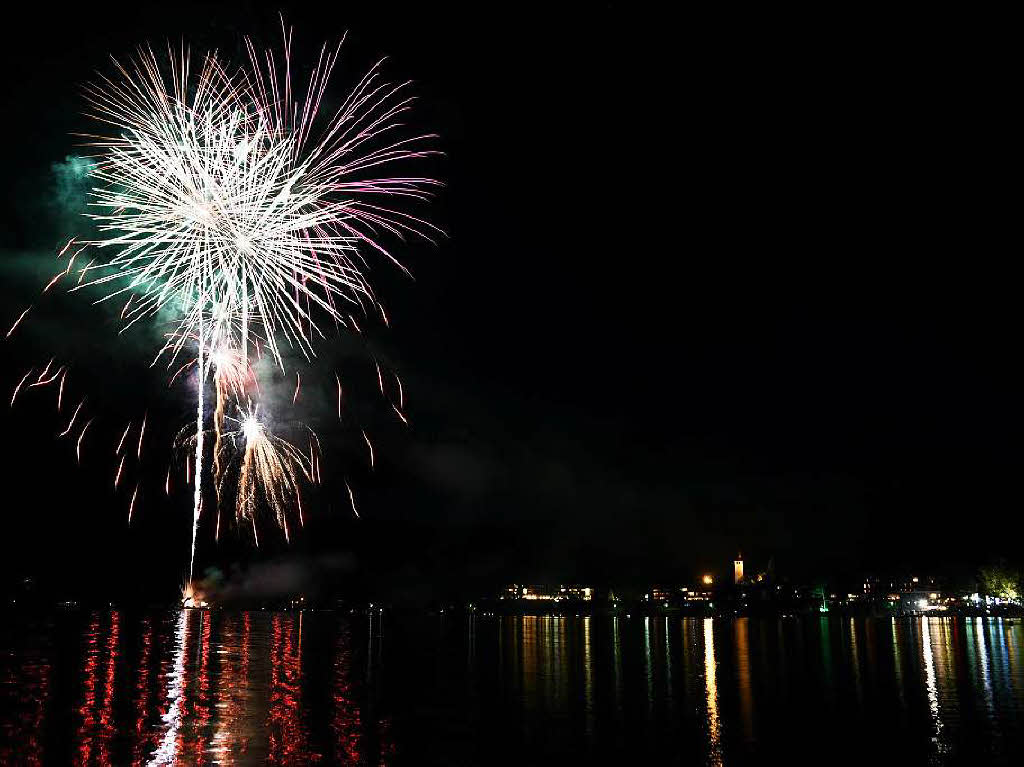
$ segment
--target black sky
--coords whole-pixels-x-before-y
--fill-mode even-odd
[[[331,478],[315,504],[309,531],[291,550],[211,552],[209,562],[281,557],[329,565],[330,576],[416,594],[509,580],[581,579],[611,582],[688,577],[698,570],[723,567],[736,550],[791,573],[911,564],[940,568],[1018,552],[1022,417],[1015,242],[1008,237],[1012,98],[1003,50],[986,23],[936,18],[669,16],[628,2],[562,7],[519,3],[471,11],[377,4],[284,5],[300,54],[312,56],[321,39],[350,31],[339,86],[386,54],[390,76],[417,81],[416,127],[439,132],[446,157],[435,169],[447,181],[431,216],[449,235],[435,246],[412,243],[401,251],[416,282],[379,263],[374,279],[393,319],[391,329],[370,328],[368,345],[343,343],[309,390],[310,420],[328,442]],[[180,38],[235,54],[245,33],[276,44],[277,7],[254,4],[119,6],[115,3],[75,10],[29,9],[3,48],[4,165],[1,314],[13,320],[39,287],[15,261],[22,252],[49,253],[65,232],[53,206],[51,165],[75,151],[70,132],[84,128],[76,85],[139,42]],[[25,401],[4,417],[8,572],[175,586],[181,575],[189,509],[186,497],[150,500],[127,531],[124,497],[112,498],[108,456],[77,466],[48,405]],[[91,351],[77,378],[97,401],[97,445],[147,406],[156,415],[154,440],[170,438],[187,409],[126,348],[90,349],[92,337],[108,343],[113,324],[67,303],[0,351],[4,379],[12,388],[25,370],[67,347]],[[331,361],[353,380],[358,417],[378,435],[378,470],[362,469],[358,432],[330,427]],[[373,398],[370,350],[404,377],[413,428],[401,430]],[[357,487],[363,520],[346,520],[341,473]],[[166,458],[143,471],[144,485],[161,485]]]

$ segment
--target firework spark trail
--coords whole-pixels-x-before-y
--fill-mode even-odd
[[[238,430],[231,433],[232,439],[244,439],[245,445],[239,473],[236,507],[236,518],[239,523],[246,519],[251,520],[255,539],[258,546],[258,535],[255,519],[261,498],[273,513],[275,521],[284,532],[286,541],[290,540],[288,521],[289,497],[295,498],[301,525],[304,524],[300,494],[300,476],[312,481],[312,467],[307,468],[304,457],[292,444],[269,433],[265,425],[259,420],[256,409],[242,411]]]
[[[81,461],[81,448],[82,442],[88,429],[91,424],[95,419],[91,418],[85,425],[80,434],[76,444],[76,459],[79,464]]]
[[[48,378],[42,381],[42,375],[36,382],[29,385],[29,388],[40,386],[45,386],[50,384],[59,377],[61,377],[63,372],[65,371],[65,366],[61,366]]]
[[[194,501],[191,551],[190,559],[189,582],[193,581],[197,533],[202,506],[202,463],[203,453],[204,389],[205,375],[203,357],[203,345],[202,322],[200,318],[199,346],[197,362],[198,372],[197,422]]]
[[[373,469],[374,467],[374,451],[373,446],[365,431],[366,430],[361,430],[362,435],[365,442],[369,450],[369,456],[370,468]]]
[[[51,357],[41,372],[37,379],[37,383],[43,379],[49,371],[55,358]]]
[[[63,432],[58,435],[58,437],[63,437],[70,433],[78,414],[85,402],[85,397],[83,397],[79,404],[76,408],[69,422],[67,428]]]
[[[10,328],[5,337],[9,338],[17,328],[25,317],[34,306],[30,305],[18,317]]]
[[[115,451],[115,456],[120,454],[124,444],[127,436],[130,430],[132,425],[132,421],[129,421],[121,437],[117,447]]]
[[[315,431],[307,425],[306,427],[310,435],[310,477],[312,481],[318,484],[322,484],[322,478],[320,472],[319,458],[322,450],[319,438]],[[316,450],[314,454],[314,441]]]
[[[341,381],[336,371],[334,375],[335,375],[337,387],[337,415],[340,422],[342,418],[342,403],[343,391]]]
[[[55,275],[46,286],[42,291],[44,294],[49,291],[51,287],[65,275],[65,270],[62,270]]]
[[[129,508],[128,519],[128,523],[131,523],[132,516],[134,509],[139,489],[139,484],[137,483],[133,492]]]
[[[352,510],[356,518],[361,518],[356,507],[354,496],[353,492],[347,480],[345,480],[345,485],[348,492],[349,497]]]
[[[292,399],[292,405],[294,406],[298,398],[300,392],[301,382],[301,378],[300,373],[296,370],[296,384]]]
[[[67,370],[65,370],[64,374],[62,374],[58,391],[57,408],[58,414],[61,410]]]
[[[318,436],[316,432],[310,427],[306,424],[306,428],[309,433],[311,440],[315,441],[318,452],[321,448],[321,444]]]
[[[64,272],[64,275],[69,275],[74,265],[75,260],[80,253],[89,245],[85,244],[72,254],[68,262],[68,265]]]
[[[180,375],[183,372],[194,364],[196,362],[193,360],[182,365],[171,377],[168,382],[168,389],[173,385],[175,381]]]
[[[224,433],[226,410],[229,397],[233,392],[238,398],[244,394],[247,382],[254,377],[249,367],[246,355],[225,342],[210,358],[214,366],[214,381],[217,398],[214,414],[213,482],[217,497],[215,541],[219,541],[219,535],[221,523],[221,512],[222,480],[225,464],[222,447]]]
[[[141,460],[141,454],[148,416],[148,411],[144,412],[144,416],[143,420],[141,424],[139,437],[138,441],[137,452],[137,458]]]
[[[75,285],[81,285],[84,278],[86,274],[89,270],[91,266],[95,263],[95,257],[89,261],[85,267],[79,270],[79,277]]]
[[[221,494],[221,479],[223,471],[223,467],[221,459],[226,401],[226,384],[219,370],[215,375],[215,384],[217,397],[214,418],[215,439],[213,449],[213,465],[214,485],[217,495],[215,542],[219,542]]]
[[[122,473],[126,456],[122,456],[115,476],[114,485],[115,491],[118,486]]]
[[[34,370],[32,367],[22,378],[14,389],[10,403],[10,406],[13,407],[17,396],[22,387],[26,380],[30,377]]]

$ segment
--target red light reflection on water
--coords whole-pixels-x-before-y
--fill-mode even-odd
[[[378,652],[379,626],[375,628],[373,616],[370,617],[364,676],[359,673],[362,663],[357,666],[351,625],[339,625],[334,657],[332,686],[333,712],[331,727],[333,734],[333,759],[335,763],[348,764],[376,763],[383,766],[393,761],[397,751],[390,717],[376,714],[373,699],[374,666],[379,662]]]
[[[144,757],[155,743],[155,735],[146,729],[146,724],[151,703],[150,678],[150,664],[152,655],[153,637],[153,624],[152,619],[147,617],[144,621],[144,627],[142,636],[135,689],[135,723],[134,727],[133,764],[141,764]]]
[[[117,726],[113,706],[115,694],[121,620],[120,613],[112,612],[110,616],[110,625],[103,631],[99,613],[92,614],[85,638],[85,651],[82,699],[78,712],[80,722],[77,735],[78,751],[75,763],[111,764],[110,743],[117,733]],[[101,634],[106,634],[106,641],[101,644]]]
[[[262,747],[263,732],[260,701],[252,692],[259,685],[250,678],[250,645],[252,638],[250,614],[225,617],[218,627],[219,641],[215,643],[218,662],[216,666],[212,736],[207,751],[214,763],[259,762],[266,761],[266,753]]]
[[[0,702],[5,710],[0,723],[0,764],[28,764],[52,761],[84,764],[391,763],[396,755],[392,722],[380,705],[376,688],[380,661],[379,630],[366,636],[359,626],[311,614],[214,613],[188,609],[168,620],[150,615],[134,619],[117,612],[87,614],[76,628],[76,644],[71,645],[72,683],[54,687],[54,661],[43,643],[20,652],[17,667],[0,662]],[[60,733],[60,710],[71,714]],[[67,699],[53,708],[63,689]]]
[[[319,760],[323,755],[311,751],[309,747],[308,731],[302,717],[303,709],[301,697],[302,664],[301,659],[301,613],[298,617],[274,615],[272,626],[270,707],[267,720],[269,743],[269,757],[272,762],[303,763]]]
[[[94,710],[98,684],[99,664],[99,630],[100,618],[97,612],[91,616],[89,627],[85,636],[85,657],[83,671],[83,698],[78,710],[80,721],[77,738],[78,746],[78,763],[88,763],[92,754],[94,722],[95,715]]]
[[[337,756],[346,763],[363,763],[363,755],[361,749],[361,733],[362,729],[361,710],[355,702],[354,685],[351,677],[352,665],[351,635],[349,626],[345,626],[339,630],[334,666],[334,680],[333,691],[334,714],[331,726],[335,736]]]
[[[210,697],[210,661],[212,620],[205,611],[195,610],[190,611],[186,645],[189,639],[194,639],[196,647],[187,657],[193,658],[194,668],[194,678],[185,687],[186,691],[192,690],[192,696],[186,694],[184,710],[188,728],[181,731],[182,743],[180,753],[191,753],[190,762],[198,764],[204,762],[204,752],[207,746],[207,727],[210,721],[213,702]]]
[[[249,669],[249,649],[251,633],[251,618],[250,613],[246,612],[243,619],[242,663],[243,678],[247,677]]]
[[[121,617],[119,613],[113,611],[106,646],[106,670],[103,689],[103,698],[98,717],[98,729],[97,738],[98,752],[97,757],[99,762],[103,764],[111,763],[109,750],[110,742],[116,733],[116,724],[113,712],[113,704],[115,688]]]
[[[42,734],[50,691],[51,661],[45,649],[33,646],[26,649],[26,657],[18,658],[16,653],[0,655],[0,667],[3,671],[0,681],[0,710],[4,715],[0,720],[0,764],[43,764],[45,744]]]

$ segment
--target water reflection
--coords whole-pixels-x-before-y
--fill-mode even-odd
[[[104,624],[99,613],[92,613],[85,637],[85,654],[82,677],[83,681],[81,702],[78,708],[78,752],[76,760],[81,763],[96,762],[106,764],[111,762],[110,742],[115,734],[113,711],[113,702],[118,660],[121,619],[119,613],[110,613],[108,623]]]
[[[302,674],[301,645],[301,613],[296,621],[293,616],[278,614],[272,618],[272,640],[270,658],[271,679],[270,708],[266,722],[269,741],[269,759],[275,763],[288,762],[295,763],[308,756],[307,731],[303,721],[303,708],[301,699],[300,680]]]
[[[849,644],[852,670],[855,689],[858,701],[863,700],[863,692],[861,676],[857,624],[856,619],[851,617],[849,620],[850,634]]]
[[[620,619],[617,616],[613,618],[613,661],[615,704],[617,716],[621,719],[623,712],[622,664],[621,653]]]
[[[251,617],[247,613],[242,616],[234,616],[221,626],[222,645],[218,652],[220,660],[216,725],[214,726],[208,751],[213,764],[230,764],[239,755],[249,754],[251,745],[245,737],[251,728],[246,725],[246,718],[250,714],[249,677],[250,671],[249,654]]]
[[[898,629],[903,624],[895,618],[891,618],[891,642],[893,650],[894,668],[894,672],[899,705],[901,712],[906,706],[906,702],[904,692],[904,678],[902,662],[902,658],[900,634]]]
[[[136,764],[143,762],[143,755],[149,753],[154,742],[146,727],[151,695],[150,684],[150,665],[154,641],[154,628],[152,619],[147,617],[144,622],[138,666],[137,679],[135,690],[135,714],[134,731],[136,738],[132,752],[132,761]]]
[[[924,618],[920,621],[921,626],[922,648],[924,663],[927,696],[934,733],[931,738],[938,752],[945,750],[942,738],[942,731],[943,725],[940,713],[938,687],[936,681],[935,665],[932,646],[931,627],[932,621],[941,619]]]
[[[713,626],[713,619],[707,617],[704,621],[704,671],[706,690],[706,701],[709,761],[716,765],[722,765],[721,740],[721,727],[718,710],[718,691],[716,677],[716,669]]]
[[[646,682],[648,709],[652,708],[654,701],[653,673],[651,643],[651,617],[644,618],[644,663]]]
[[[0,652],[0,764],[16,764],[20,762],[31,764],[43,764],[44,746],[42,729],[51,692],[52,669],[46,657],[46,648],[33,645],[24,648],[21,658],[7,652]],[[1,643],[0,650],[7,650]]]
[[[832,649],[831,645],[832,641],[831,633],[832,623],[830,619],[826,617],[819,618],[821,653],[821,679],[827,697],[831,699],[834,695],[833,671],[832,662]]]
[[[408,619],[301,613],[230,613],[192,611],[138,616],[103,611],[0,629],[0,763],[157,764],[245,764],[536,763],[549,760],[634,763],[654,755],[710,764],[746,763],[755,755],[783,756],[797,739],[816,753],[842,739],[851,761],[884,747],[907,763],[1010,763],[1024,745],[1024,668],[1019,657],[1024,628],[1018,621],[943,618],[772,620],[626,616]],[[872,735],[850,740],[850,727]]]
[[[744,736],[748,741],[753,741],[753,700],[752,696],[749,639],[749,619],[742,618],[735,621],[735,640],[737,677]]]
[[[173,668],[168,676],[166,697],[167,703],[166,711],[162,716],[164,731],[160,744],[150,761],[152,765],[168,765],[174,763],[180,747],[179,740],[182,718],[182,698],[184,689],[185,651],[186,630],[189,613],[182,611],[176,621]]]
[[[989,668],[989,660],[986,648],[986,640],[983,619],[979,617],[974,619],[972,626],[977,654],[981,661],[977,663],[983,686],[986,706],[990,716],[994,708]]]
[[[588,742],[592,740],[594,732],[594,715],[593,658],[591,635],[591,624],[593,619],[588,616],[583,619],[583,660],[584,682],[584,706],[586,721],[586,734]]]
[[[669,619],[666,615],[663,622],[664,636],[664,651],[663,666],[665,670],[665,695],[668,705],[670,713],[674,707],[673,676],[673,658],[671,648],[672,643],[670,637],[671,633]]]
[[[339,633],[334,649],[333,675],[334,679],[334,693],[332,699],[333,715],[331,725],[337,753],[345,763],[357,764],[362,763],[361,738],[362,724],[360,707],[356,703],[357,696],[352,673],[353,659],[351,630],[345,625]]]

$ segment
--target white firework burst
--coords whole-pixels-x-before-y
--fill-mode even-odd
[[[126,327],[173,304],[180,323],[157,356],[171,349],[173,358],[189,338],[198,338],[201,349],[237,344],[247,357],[251,325],[280,364],[282,341],[312,357],[323,318],[343,326],[352,307],[379,306],[363,273],[367,264],[361,250],[372,249],[394,260],[378,239],[381,231],[430,237],[433,226],[374,199],[424,198],[435,181],[419,177],[376,177],[380,167],[433,153],[420,148],[431,135],[391,138],[412,99],[404,96],[406,83],[382,83],[376,65],[328,117],[319,113],[341,47],[323,50],[302,98],[297,97],[291,83],[290,32],[286,34],[283,74],[272,52],[257,50],[248,40],[249,62],[232,74],[210,53],[193,76],[188,51],[169,51],[164,65],[150,48],[141,50],[128,66],[117,65],[121,81],[105,78],[85,90],[95,118],[116,129],[116,135],[89,137],[100,153],[92,170],[91,216],[101,235],[90,244],[114,254],[87,267],[90,277],[75,289],[110,284],[113,288],[101,301],[130,291],[136,299],[124,314]]]

